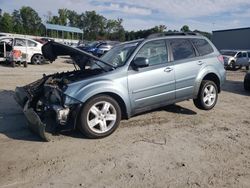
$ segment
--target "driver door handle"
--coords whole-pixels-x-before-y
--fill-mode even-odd
[[[164,69],[164,72],[169,72],[173,71],[173,68],[169,67],[168,67]]]

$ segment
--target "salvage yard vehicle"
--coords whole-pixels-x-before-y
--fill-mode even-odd
[[[237,68],[242,68],[240,67],[245,66],[247,70],[249,70],[250,60],[250,51],[231,50],[230,50],[221,50],[221,54],[223,55],[224,60],[224,64],[226,68],[231,68],[235,70]]]
[[[52,61],[54,61],[58,56],[65,55],[71,56],[75,64],[76,70],[48,75],[44,75],[43,78],[23,87],[17,87],[15,91],[15,99],[21,106],[32,130],[39,134],[44,140],[48,141],[53,133],[57,133],[69,128],[74,129],[78,127],[80,131],[89,138],[100,138],[108,136],[115,131],[119,124],[121,119],[127,119],[137,114],[185,100],[192,99],[196,107],[203,110],[211,110],[216,104],[223,83],[225,79],[225,70],[223,64],[223,58],[215,47],[207,38],[194,33],[163,33],[147,37],[149,38],[123,43],[116,46],[100,58],[94,56],[78,49],[54,42],[49,42],[44,45],[42,49],[44,57]]]
[[[116,45],[120,43],[116,41],[95,41],[86,46],[80,46],[76,47],[84,51],[91,53],[96,56],[99,57],[105,54],[106,53]]]
[[[246,91],[250,91],[250,71],[247,71],[249,72],[245,75],[244,82],[244,88]]]
[[[13,58],[13,51],[21,51],[22,54],[25,54],[26,58],[26,62],[30,62],[34,64],[40,64],[44,62],[45,60],[42,54],[42,53],[41,49],[43,44],[31,39],[22,38],[18,37],[12,37],[9,36],[5,37],[0,37],[0,44],[2,44],[4,43],[12,47],[11,50],[6,52],[6,56],[5,58],[6,60],[11,62]]]

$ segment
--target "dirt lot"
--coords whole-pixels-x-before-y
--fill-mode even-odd
[[[31,65],[26,69],[22,67],[12,68],[0,65],[0,187],[107,187],[204,187],[250,187],[250,119],[249,115],[250,105],[250,95],[244,91],[242,82],[245,71],[227,72],[227,81],[219,98],[218,104],[214,110],[207,112],[196,109],[191,101],[187,101],[163,108],[147,114],[138,116],[123,122],[114,134],[101,140],[90,140],[85,138],[77,131],[55,137],[54,141],[48,143],[42,142],[39,138],[29,131],[25,117],[13,98],[13,91],[16,85],[23,85],[41,77],[43,73],[47,73],[73,69],[71,64],[57,62],[51,65]]]

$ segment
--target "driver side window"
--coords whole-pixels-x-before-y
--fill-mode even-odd
[[[147,58],[150,66],[166,63],[168,62],[168,55],[165,41],[163,40],[159,40],[155,41],[151,41],[147,43],[141,48],[137,54],[134,59],[139,58]]]

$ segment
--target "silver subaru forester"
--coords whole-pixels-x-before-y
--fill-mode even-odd
[[[178,102],[189,99],[193,99],[195,106],[203,110],[210,110],[215,106],[223,83],[225,79],[225,71],[223,58],[213,44],[206,38],[194,33],[164,33],[152,35],[145,39],[127,42],[116,46],[100,58],[71,47],[51,41],[43,46],[43,54],[46,59],[53,61],[59,56],[64,55],[69,55],[73,60],[75,68],[74,71],[45,75],[41,79],[23,87],[16,87],[15,97],[17,101],[22,107],[31,129],[37,133],[45,140],[49,141],[51,133],[55,133],[68,128],[73,129],[77,128],[89,138],[101,138],[109,135],[114,132],[123,118],[127,119],[137,114]],[[54,123],[49,123],[48,119],[52,117]]]

